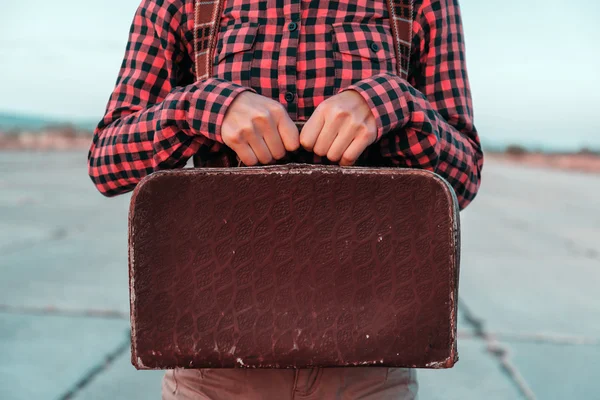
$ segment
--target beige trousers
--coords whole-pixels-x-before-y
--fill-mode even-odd
[[[291,399],[314,400],[353,400],[357,399],[366,400],[417,400],[418,385],[416,379],[416,369],[376,367],[349,367],[345,368],[272,369],[179,369],[167,371],[163,379],[162,388],[162,400],[209,400],[227,400],[231,399],[252,400],[286,400]]]

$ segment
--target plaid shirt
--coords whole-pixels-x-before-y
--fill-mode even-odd
[[[248,90],[277,100],[286,106],[290,116],[300,128],[322,100],[346,90],[357,90],[370,106],[377,122],[378,138],[357,161],[357,165],[411,167],[432,170],[444,177],[454,188],[462,210],[475,196],[479,187],[483,157],[477,132],[473,124],[472,102],[466,68],[462,24],[457,0],[415,0],[412,30],[413,35],[408,78],[404,79],[395,73],[395,56],[386,0],[365,0],[358,5],[350,0],[282,0],[283,8],[267,7],[271,2],[260,0],[224,0],[214,61],[213,76],[196,81],[194,69],[194,0],[143,0],[134,17],[123,62],[104,116],[96,128],[88,157],[90,176],[101,193],[110,196],[130,191],[144,176],[157,170],[183,167],[194,154],[201,160],[213,158],[228,151],[221,138],[220,128],[228,107],[239,93]],[[327,159],[300,149],[283,161],[330,163]]]

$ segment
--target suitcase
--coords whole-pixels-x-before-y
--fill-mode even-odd
[[[236,168],[201,168],[160,171],[147,176],[138,184],[131,199],[129,215],[129,261],[132,364],[139,369],[206,368],[287,368],[373,366],[427,368],[450,368],[457,360],[456,335],[460,242],[458,203],[450,185],[436,174],[425,170],[394,168],[345,167],[325,165],[289,164]]]

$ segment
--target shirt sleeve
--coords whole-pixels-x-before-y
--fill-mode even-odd
[[[193,21],[188,20],[189,15],[193,19],[193,8],[189,13],[183,0],[143,0],[134,15],[124,56],[114,89],[110,97],[103,117],[95,129],[92,143],[88,155],[88,173],[99,191],[106,196],[112,196],[132,190],[143,177],[157,170],[183,167],[193,154],[208,154],[212,147],[222,142],[220,130],[227,109],[237,95],[246,90],[254,90],[222,79],[210,78],[196,82],[193,71]]]
[[[412,54],[407,81],[396,74],[382,73],[359,81],[343,90],[356,90],[369,104],[375,116],[378,129],[377,144],[383,157],[398,166],[428,169],[439,174],[449,182],[454,189],[461,209],[465,208],[475,197],[479,187],[483,158],[479,137],[473,122],[472,101],[466,66],[462,23],[458,0],[416,0],[415,5],[416,13],[413,24]]]

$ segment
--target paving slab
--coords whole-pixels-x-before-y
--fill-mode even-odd
[[[473,203],[474,209],[480,208],[496,218],[496,222],[513,225],[539,240],[546,241],[554,247],[556,240],[569,247],[595,249],[596,256],[600,251],[600,215],[597,211],[597,206],[600,202],[600,174],[592,174],[508,165],[490,163],[482,182],[482,187],[477,200]]]
[[[512,363],[516,366],[538,399],[545,400],[586,399],[600,399],[600,381],[598,377],[598,372],[597,362],[600,357],[600,346],[574,345],[565,345],[544,343],[508,342],[511,352]]]
[[[470,251],[480,252],[484,251],[491,256],[500,252],[508,252],[518,255],[525,254],[534,256],[541,261],[556,254],[588,258],[594,258],[600,263],[600,242],[597,238],[600,234],[600,222],[593,221],[592,215],[598,212],[590,210],[589,217],[581,216],[580,220],[564,209],[548,210],[539,215],[540,210],[531,211],[526,215],[522,215],[523,210],[518,206],[512,207],[508,206],[508,201],[502,201],[503,205],[494,206],[493,201],[500,201],[496,198],[492,201],[487,201],[480,206],[475,206],[470,210],[466,210],[462,215],[467,227],[463,235],[478,245],[469,247],[468,242],[466,249]],[[487,241],[490,246],[480,246]]]
[[[460,284],[460,295],[474,315],[484,320],[487,331],[534,334],[545,333],[600,338],[600,298],[597,294],[597,284],[600,280],[600,215],[595,207],[600,201],[600,176],[501,165],[489,163],[482,191],[472,206],[462,213],[462,251]]]
[[[28,225],[20,224],[15,222],[11,223],[7,223],[4,221],[0,221],[0,254],[4,254],[5,252],[28,247],[32,243],[37,243],[46,240],[52,236],[54,232],[48,228],[37,227],[32,224]]]
[[[487,205],[489,203],[477,203],[470,209],[464,210],[461,215],[461,273],[468,274],[471,267],[465,258],[473,254],[477,254],[490,259],[510,255],[514,257],[525,257],[541,262],[556,256],[570,257],[574,255],[567,247],[564,240],[544,234],[532,233],[529,228],[525,226],[518,220],[512,220]]]
[[[499,339],[509,347],[515,365],[540,399],[567,398],[599,398],[600,389],[594,385],[593,364],[598,357],[598,347],[517,342],[514,335],[545,333],[600,339],[600,300],[596,288],[600,278],[600,212],[600,177],[596,176],[489,163],[485,167],[482,189],[474,203],[462,213],[462,257],[460,283],[460,298],[491,333],[511,332]],[[58,153],[3,152],[0,158],[0,304],[18,307],[108,310],[128,313],[127,260],[127,214],[129,194],[108,199],[98,193],[87,176],[86,151]],[[91,368],[97,365],[124,340],[129,323],[125,320],[6,314],[0,314],[0,398],[55,398],[66,392]],[[463,309],[459,306],[459,363],[452,370],[419,370],[420,399],[520,399],[518,391],[480,339],[474,338],[472,326],[465,322]],[[159,398],[161,371],[137,371],[129,364],[127,351],[85,386],[76,398]]]
[[[106,355],[113,351],[127,339],[129,322],[96,318],[77,318],[57,316],[39,316],[4,314],[0,313],[0,398],[13,400],[46,399],[58,398],[67,392],[93,368],[103,363]]]
[[[509,196],[516,199],[520,198],[524,204],[532,203],[539,206],[544,207],[557,203],[570,206],[569,212],[577,214],[577,210],[592,208],[600,199],[600,175],[588,173],[547,168],[540,168],[523,165],[503,163],[491,160],[484,167],[484,175],[482,181],[482,190],[480,194],[490,197],[503,196]],[[511,190],[505,190],[507,184]],[[600,216],[595,216],[597,221]]]
[[[502,400],[517,400],[522,398],[515,385],[501,369],[497,361],[486,349],[485,343],[478,339],[460,339],[458,343],[459,361],[452,369],[438,370],[418,369],[417,376],[419,383],[419,400],[462,400],[471,399]]]
[[[97,192],[87,174],[87,152],[80,151],[59,153],[5,152],[0,160],[2,195],[0,199],[0,264],[2,271],[0,282],[0,305],[14,307],[110,310],[128,313],[127,216],[130,194],[108,199]],[[40,170],[49,171],[40,175]]]
[[[598,296],[598,282],[600,282],[600,271],[599,264],[593,260],[559,257],[540,263],[535,260],[522,257],[503,256],[491,259],[484,256],[471,254],[465,256],[461,285],[461,295],[474,315],[484,320],[486,330],[490,332],[541,333],[549,333],[561,335],[577,335],[595,338],[600,338],[600,296]],[[464,273],[464,269],[468,269],[468,274]]]
[[[29,307],[40,308],[53,307],[71,310],[85,309],[104,310],[112,310],[128,313],[128,294],[127,240],[126,231],[122,231],[118,234],[93,236],[89,231],[60,240],[50,241],[28,248],[6,254],[0,254],[0,264],[2,268],[2,279],[0,279],[0,304],[17,307]]]
[[[29,182],[1,189],[2,193],[0,200],[0,220],[7,229],[14,227],[25,227],[38,230],[51,231],[59,228],[68,230],[74,227],[78,229],[87,228],[94,228],[96,233],[101,225],[103,234],[116,222],[119,229],[126,225],[130,195],[126,194],[112,198],[106,198],[97,191],[87,176],[80,175],[77,185],[66,185],[60,182],[45,182],[41,184]],[[46,175],[52,175],[54,171]]]
[[[96,377],[90,384],[86,386],[72,398],[78,400],[103,400],[107,399],[116,400],[147,399],[160,399],[162,377],[166,371],[159,370],[145,370],[139,371],[134,368],[130,361],[130,353],[128,351],[116,359],[113,364]]]
[[[519,399],[519,393],[498,366],[494,358],[485,351],[485,347],[480,340],[460,340],[459,345],[460,361],[452,370],[421,370],[417,371],[419,383],[419,399],[424,400],[442,399],[446,400],[459,399]],[[164,371],[136,371],[131,365],[128,353],[121,356],[107,369],[73,398],[78,399],[104,399],[109,398],[114,400],[139,398],[147,399],[159,397],[161,381]]]

